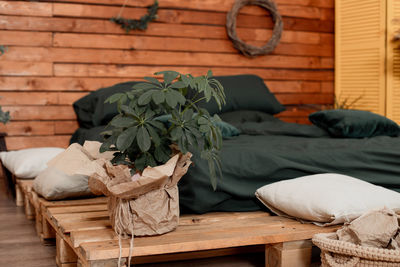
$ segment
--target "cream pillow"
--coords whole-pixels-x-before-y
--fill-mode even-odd
[[[33,186],[34,190],[40,195],[49,200],[57,200],[72,197],[76,197],[92,195],[88,187],[88,175],[81,175],[76,173],[81,167],[90,163],[92,159],[88,152],[79,144],[73,143],[64,151],[48,162],[48,167],[35,178]]]
[[[386,207],[398,212],[400,211],[400,193],[348,176],[334,173],[326,173],[306,176],[274,183],[264,186],[258,189],[255,194],[258,199],[273,212],[281,216],[292,217],[312,222],[321,225],[329,225],[338,224],[351,221],[366,212],[372,209],[380,209]]]
[[[69,175],[62,171],[52,166],[47,168],[43,171],[35,178],[34,182],[33,187],[36,192],[43,197],[48,200],[58,200],[75,197],[91,196],[93,195],[90,190],[88,186],[88,176],[82,175]]]
[[[47,162],[66,149],[54,147],[43,147],[41,148],[35,148],[25,149],[13,151],[8,151],[0,152],[0,158],[4,166],[14,175],[19,178],[33,178],[37,176],[40,172],[47,168]]]

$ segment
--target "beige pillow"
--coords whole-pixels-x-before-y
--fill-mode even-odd
[[[320,225],[329,225],[338,224],[351,221],[366,212],[372,209],[380,209],[386,207],[398,212],[400,211],[400,193],[348,176],[334,173],[326,173],[307,176],[278,182],[261,187],[255,193],[257,198],[272,211],[278,215],[295,218],[316,223]]]
[[[88,187],[88,176],[86,175],[78,174],[77,171],[83,166],[91,162],[92,158],[90,155],[81,145],[74,143],[69,146],[66,150],[58,155],[48,162],[48,168],[43,171],[35,178],[33,187],[36,192],[49,200],[54,200],[91,195],[91,192]]]
[[[33,187],[35,191],[46,199],[51,200],[57,200],[76,197],[89,196],[93,195],[88,187],[88,176],[82,175],[69,175],[64,172],[53,167],[49,167],[43,171],[35,178]]]

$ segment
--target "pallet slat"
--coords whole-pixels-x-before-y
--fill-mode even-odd
[[[158,12],[157,17],[157,22],[176,24],[197,24],[226,25],[226,12],[213,12],[211,16],[207,10],[198,11],[188,10],[181,10],[165,9],[161,8]],[[114,7],[98,5],[70,4],[54,3],[53,16],[72,17],[99,18],[108,19],[115,16],[119,13],[120,7]],[[326,16],[322,14],[316,17],[311,17],[307,14],[304,18],[300,15],[296,17],[288,16],[285,17],[284,30],[302,30],[320,32],[333,32],[333,26],[332,20],[320,20],[320,16]],[[254,28],[273,28],[273,21],[265,17],[270,15],[267,11],[260,8],[247,6],[240,10],[237,20],[237,25],[240,29],[241,27]],[[126,7],[123,14],[129,15],[129,19],[138,19],[148,11],[144,8],[134,8]],[[284,10],[292,9],[291,12],[301,14],[294,10],[293,6],[287,7],[285,5]],[[319,13],[325,12],[325,10],[312,9],[314,13]],[[302,11],[303,7],[296,7]]]
[[[225,12],[231,9],[231,8],[235,0],[192,0],[190,3],[186,1],[182,0],[177,1],[175,0],[163,0],[163,6],[170,8],[185,8],[197,10],[220,11]],[[314,1],[306,0],[275,0],[276,4],[281,5],[285,4],[294,5],[315,7],[328,8],[334,8],[334,0],[312,0]],[[125,2],[122,0],[85,0],[86,3],[98,3],[110,5],[121,5]],[[146,7],[153,4],[155,2],[152,0],[139,0],[131,3],[127,3],[127,6],[133,6]],[[55,0],[58,2],[81,2],[81,0]]]
[[[102,64],[68,64],[56,63],[54,67],[55,76],[83,77],[99,77],[100,80],[103,77],[128,77],[140,79],[145,76],[150,76],[154,73],[163,69],[170,69],[174,67],[170,66],[165,66],[161,67],[157,66],[142,66],[124,65]],[[259,68],[251,68],[251,69],[239,67],[235,68],[214,67],[212,68],[214,75],[256,74],[265,80],[281,80],[288,81],[292,80],[311,81],[333,81],[333,71],[329,70],[297,70],[279,69],[267,68],[263,69]],[[196,66],[185,67],[179,66],[173,68],[182,73],[191,73],[194,75],[204,75],[211,68]],[[7,83],[10,84],[20,82],[15,79]],[[5,88],[0,79],[0,90]],[[89,83],[95,83],[94,78]],[[52,83],[59,83],[54,79]],[[70,79],[71,84],[74,80]],[[85,81],[81,79],[82,83]],[[57,78],[61,80],[63,78]]]
[[[52,16],[52,4],[50,3],[27,2],[17,1],[0,1],[0,14],[16,15],[41,16],[48,17]]]
[[[129,64],[131,63],[147,65],[157,59],[157,65],[182,66],[192,66],[194,61],[198,66],[217,67],[235,66],[238,67],[266,67],[296,69],[330,69],[333,65],[333,58],[316,57],[268,55],[246,60],[243,56],[236,54],[227,54],[196,52],[172,52],[168,51],[164,52],[152,51],[137,51],[102,49],[93,49],[49,48],[10,47],[8,52],[3,55],[4,60],[13,61],[52,62],[91,63],[116,64]]]
[[[148,50],[179,51],[208,52],[218,52],[236,54],[237,50],[233,47],[232,42],[225,40],[208,40],[192,38],[153,37],[143,36],[119,35],[70,34],[68,33],[56,33],[54,36],[54,46],[68,48],[88,48],[121,49]],[[282,42],[275,50],[272,54],[279,55],[323,56],[333,57],[333,46],[324,46],[312,44],[306,44],[286,43]],[[250,43],[256,46],[263,46],[266,42],[259,41]]]
[[[320,227],[310,224],[302,224],[294,220],[277,216],[271,216],[265,212],[219,212],[200,215],[181,215],[179,228],[164,235],[145,237],[136,237],[132,256],[135,263],[157,262],[174,259],[178,260],[215,256],[228,255],[245,251],[261,251],[265,249],[269,253],[267,265],[279,262],[278,266],[285,266],[284,262],[309,265],[311,250],[311,242],[307,241],[314,233],[335,231],[338,227]],[[110,227],[105,197],[86,199],[55,201],[48,201],[35,194],[32,189],[33,180],[28,181],[17,179],[17,183],[25,200],[25,208],[31,207],[36,218],[36,227],[40,236],[56,238],[57,262],[58,266],[90,266],[98,264],[115,265],[120,252],[118,244],[118,238],[115,233]],[[122,240],[122,257],[126,257],[129,252],[129,240]],[[29,209],[26,209],[27,215],[31,213]]]
[[[90,77],[86,78],[60,77],[37,77],[33,76],[29,77],[10,77],[0,77],[0,90],[5,91],[93,91],[100,88],[110,86],[114,84],[132,80],[131,78],[104,78],[98,77],[94,78]]]
[[[126,33],[116,25],[107,20],[93,19],[48,18],[32,17],[26,17],[0,16],[0,29],[11,30],[26,30],[47,31],[62,32],[93,33],[124,34]],[[213,39],[227,39],[225,25],[217,26],[174,24],[174,31],[169,30],[172,25],[160,23],[151,23],[145,32],[139,31],[134,32],[135,35],[172,37],[183,37]],[[321,39],[333,38],[333,33],[322,33],[302,31],[284,31],[282,37],[281,41],[291,43],[314,44],[321,44]],[[244,41],[260,41],[264,42],[268,41],[271,35],[272,31],[268,29],[260,29],[238,28],[237,33]]]
[[[41,32],[19,31],[0,31],[0,43],[3,45],[16,45],[23,46],[21,45],[32,46],[51,46],[53,41],[52,37],[52,33],[48,32]]]
[[[78,127],[77,121],[12,121],[6,124],[0,124],[0,132],[6,132],[10,136],[15,136],[17,135],[22,136],[49,135],[72,134]]]
[[[69,145],[69,141],[71,137],[70,135],[56,135],[52,136],[12,136],[6,137],[7,148],[10,150],[15,150],[24,149],[28,147],[30,148],[39,147],[58,147],[67,148]]]
[[[175,231],[162,236],[138,238],[135,239],[135,247],[133,251],[133,256],[153,255],[162,254],[183,252],[196,251],[202,250],[215,249],[260,244],[285,242],[291,240],[299,240],[311,238],[313,234],[324,231],[328,232],[333,230],[326,228],[322,229],[313,225],[299,225],[282,228],[284,223],[277,227],[270,227],[267,218],[261,226],[253,226],[251,220],[246,220],[241,223],[247,224],[237,228],[227,226],[223,229],[215,231],[209,227],[207,232],[182,234],[178,235],[179,228]],[[87,260],[97,260],[113,258],[117,258],[119,254],[118,240],[103,242],[89,242],[80,244],[80,250]],[[122,257],[128,256],[129,250],[129,240],[124,240],[122,247]],[[252,230],[244,230],[244,228]]]
[[[19,76],[49,76],[53,75],[53,64],[48,62],[22,62],[14,61],[10,62],[1,60],[0,63],[0,72],[2,75]]]

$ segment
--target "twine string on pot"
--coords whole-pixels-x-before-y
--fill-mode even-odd
[[[120,267],[120,265],[122,254],[122,249],[121,238],[125,239],[131,234],[130,243],[129,253],[128,260],[128,266],[130,266],[134,242],[134,236],[133,213],[131,210],[129,200],[121,199],[123,198],[118,198],[116,202],[111,203],[116,203],[115,208],[114,229],[118,236],[119,244],[119,250],[118,267]],[[129,229],[129,232],[126,230]]]
[[[231,39],[233,43],[235,48],[241,51],[245,56],[250,57],[267,54],[273,51],[279,42],[282,34],[283,26],[282,18],[278,11],[276,6],[273,0],[236,0],[230,12],[228,12],[227,17],[226,27],[229,38]],[[264,46],[260,47],[254,46],[246,43],[237,36],[236,29],[236,22],[237,16],[241,8],[246,5],[257,5],[262,7],[266,9],[271,13],[272,19],[275,24],[273,30],[272,35],[270,39]]]

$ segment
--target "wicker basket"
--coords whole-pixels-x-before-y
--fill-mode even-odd
[[[400,251],[391,249],[376,248],[359,246],[348,242],[338,240],[336,233],[322,233],[314,235],[313,240],[312,238],[313,243],[321,249],[321,262],[323,267],[334,267],[373,266],[385,266],[389,267],[400,266]]]

